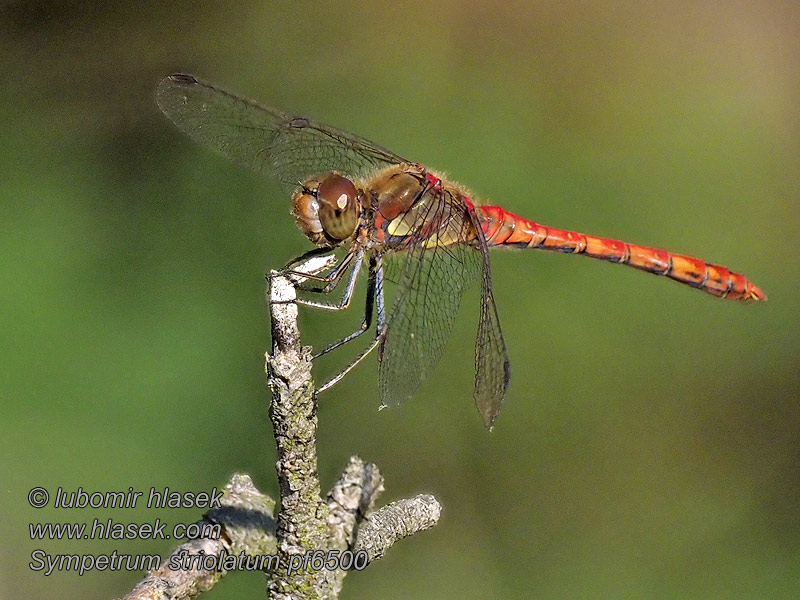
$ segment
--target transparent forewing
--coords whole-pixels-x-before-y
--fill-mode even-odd
[[[477,233],[476,240],[482,258],[482,292],[480,318],[475,349],[475,363],[476,369],[474,395],[476,406],[483,419],[486,426],[491,429],[498,415],[510,381],[510,364],[493,295],[487,242],[483,235],[474,211],[468,214]]]
[[[174,74],[163,79],[157,89],[157,102],[162,111],[182,130],[202,145],[221,153],[238,165],[274,178],[288,186],[295,187],[311,176],[333,170],[347,176],[363,176],[376,168],[403,162],[402,158],[372,142],[304,117],[294,117],[225,91],[185,74]]]
[[[468,240],[474,234],[463,204],[445,192],[435,194],[431,192],[418,203],[405,250],[396,257],[400,261],[393,273],[399,284],[397,295],[389,311],[385,335],[379,347],[379,390],[383,404],[395,405],[412,396],[419,386],[435,369],[444,349],[465,290],[479,278],[482,267],[480,251],[467,243],[452,243],[456,239]]]

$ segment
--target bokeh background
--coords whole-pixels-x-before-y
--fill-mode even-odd
[[[25,499],[32,486],[98,491],[159,488],[199,491],[222,485],[235,470],[251,473],[260,488],[277,496],[262,355],[270,345],[263,274],[309,248],[293,224],[283,189],[193,144],[159,113],[153,89],[168,72],[187,71],[259,100],[348,129],[447,173],[480,195],[541,223],[667,248],[726,265],[749,276],[771,296],[765,305],[723,302],[667,280],[590,259],[538,252],[495,252],[493,262],[496,295],[512,362],[512,386],[494,432],[485,431],[471,401],[475,301],[465,303],[437,374],[408,405],[378,412],[374,361],[362,367],[321,398],[319,459],[323,486],[329,486],[352,453],[377,463],[387,479],[385,501],[430,491],[445,507],[438,527],[399,544],[369,570],[348,576],[342,598],[800,598],[800,379],[799,375],[800,5],[794,0],[710,2],[370,2],[4,2],[0,14],[0,106],[0,375],[2,383],[0,597],[107,598],[123,595],[142,575],[128,572],[57,573],[47,577],[29,570],[30,553],[168,553],[175,541],[30,541],[29,521],[194,522],[200,510],[33,510]],[[340,317],[302,310],[301,326],[309,344],[324,344],[360,321],[359,307]],[[260,574],[233,574],[207,598],[263,598],[264,580]],[[350,356],[344,351],[316,368],[322,378]]]

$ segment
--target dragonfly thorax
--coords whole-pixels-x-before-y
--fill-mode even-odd
[[[358,191],[352,181],[335,173],[331,172],[308,180],[302,186],[292,197],[292,211],[301,230],[315,245],[326,246],[337,245],[351,237],[355,233],[361,212],[361,204]]]

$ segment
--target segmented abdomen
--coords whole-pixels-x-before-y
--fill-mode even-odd
[[[631,266],[652,273],[666,276],[719,297],[745,301],[766,300],[766,295],[744,276],[719,265],[709,264],[699,259],[662,250],[540,225],[509,212],[498,206],[476,206],[475,208],[485,236],[490,246],[507,245],[581,254]]]

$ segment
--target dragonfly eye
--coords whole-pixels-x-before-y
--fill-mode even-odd
[[[360,204],[357,191],[351,180],[334,173],[330,173],[322,178],[317,189],[316,197],[319,204],[319,220],[327,236],[336,241],[341,241],[350,237],[356,229],[360,212]]]

